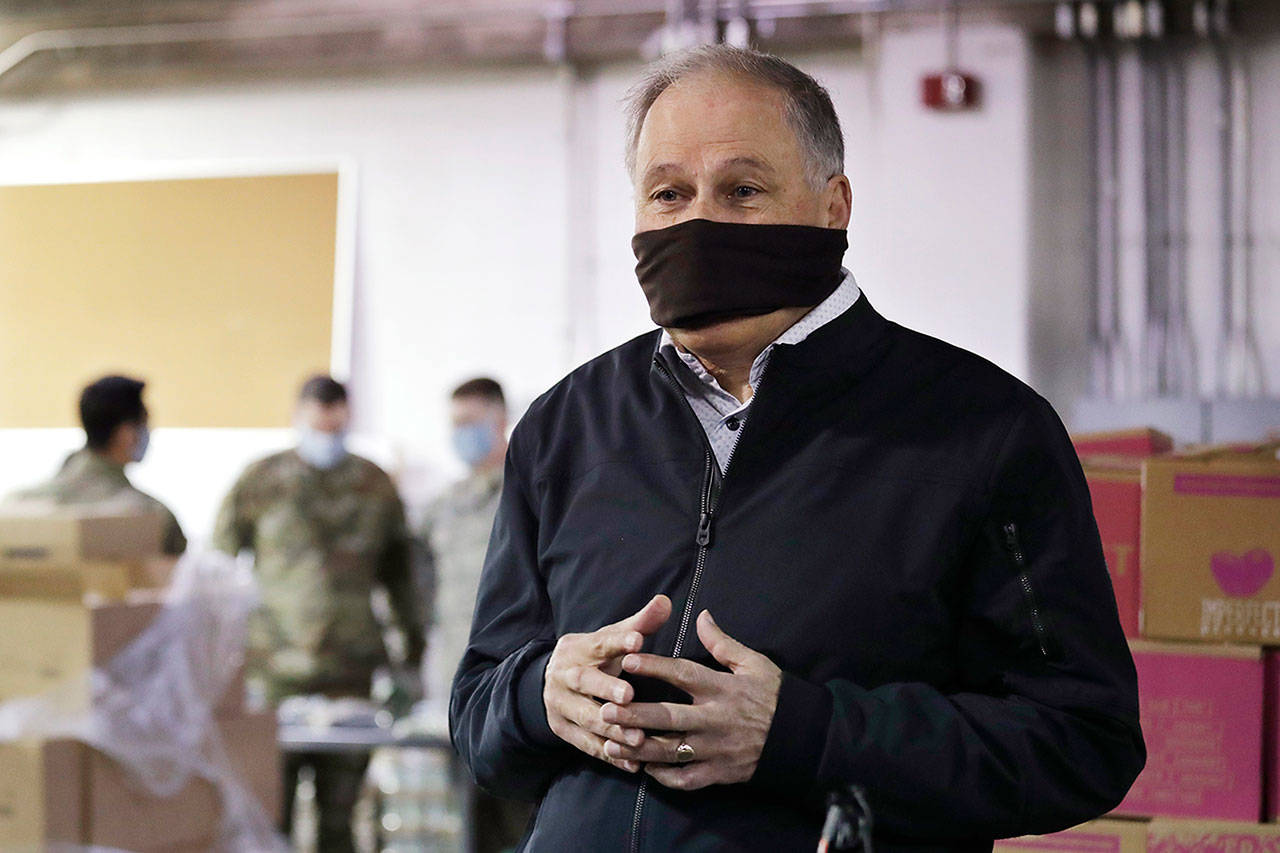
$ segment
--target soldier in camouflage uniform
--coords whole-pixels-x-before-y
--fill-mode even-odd
[[[373,463],[346,451],[344,437],[349,418],[345,387],[328,377],[314,377],[303,386],[298,407],[299,447],[263,459],[247,468],[223,503],[216,526],[214,546],[231,554],[252,550],[264,603],[249,632],[249,673],[273,701],[297,694],[368,698],[373,670],[388,661],[380,626],[370,605],[375,585],[385,588],[406,643],[406,664],[417,671],[423,648],[421,607],[410,568],[410,545],[402,504],[391,478]],[[293,754],[285,764],[285,832],[291,829],[292,800],[300,768],[314,768],[321,852],[353,850],[350,821],[368,760],[366,755]]]
[[[128,463],[141,461],[149,443],[148,414],[142,399],[145,382],[121,376],[106,376],[86,387],[80,397],[79,410],[86,437],[86,446],[70,455],[55,476],[47,482],[8,495],[8,501],[38,501],[61,505],[97,504],[127,512],[155,512],[164,518],[162,549],[168,555],[179,555],[186,549],[187,541],[175,516],[163,503],[133,486],[124,470]]]
[[[451,395],[454,449],[470,470],[469,476],[452,486],[430,506],[423,519],[419,537],[425,546],[428,577],[424,585],[433,590],[428,698],[448,703],[452,678],[467,647],[481,572],[501,492],[506,445],[507,410],[501,385],[489,378],[477,378],[461,384]],[[500,800],[478,789],[473,792],[473,832],[477,853],[496,853],[514,848],[521,839],[533,807],[528,803]]]

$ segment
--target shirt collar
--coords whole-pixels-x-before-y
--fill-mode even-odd
[[[757,387],[769,357],[776,346],[797,344],[805,340],[814,332],[841,315],[858,301],[861,291],[849,269],[842,268],[842,280],[835,290],[821,303],[785,331],[760,353],[753,363],[750,375],[752,388]],[[695,390],[700,393],[711,390],[727,394],[692,353],[682,351],[677,347],[667,330],[663,329],[658,349],[668,360],[684,364],[705,388]],[[688,387],[690,383],[681,381],[688,393],[696,389]]]

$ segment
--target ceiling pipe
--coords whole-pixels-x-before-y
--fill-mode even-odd
[[[23,36],[0,53],[0,79],[23,63],[37,54],[98,48],[188,44],[216,41],[259,41],[301,37],[377,34],[383,32],[392,21],[388,19],[337,17],[333,18],[295,18],[271,20],[180,23],[159,23],[108,27],[76,28],[40,31]]]
[[[1143,171],[1145,318],[1143,333],[1142,390],[1145,397],[1165,397],[1171,392],[1168,351],[1170,303],[1168,266],[1169,254],[1167,129],[1168,125],[1168,97],[1165,62],[1166,52],[1163,9],[1158,0],[1148,0],[1143,11],[1143,28],[1137,46],[1140,75],[1140,99]]]
[[[0,80],[35,56],[107,48],[172,46],[225,42],[262,42],[328,36],[387,35],[396,28],[447,27],[487,24],[506,27],[521,23],[541,29],[539,56],[554,63],[572,60],[568,32],[574,23],[619,19],[641,19],[672,14],[678,5],[679,20],[692,22],[700,40],[716,40],[719,20],[727,21],[726,32],[736,44],[750,38],[752,21],[770,24],[784,21],[835,17],[936,12],[947,8],[950,0],[753,0],[748,4],[747,0],[641,0],[601,2],[553,0],[539,4],[437,7],[430,12],[387,11],[375,14],[354,14],[188,22],[172,22],[50,29],[25,34],[0,52]],[[965,9],[999,11],[1052,10],[1054,0],[964,0]]]
[[[749,15],[748,0],[734,0],[726,16],[723,37],[724,43],[737,47],[747,48],[752,40],[752,27]]]
[[[1168,291],[1168,309],[1165,344],[1166,392],[1169,396],[1198,397],[1200,389],[1198,354],[1190,321],[1187,272],[1188,223],[1187,216],[1187,93],[1184,48],[1171,40],[1164,53],[1167,109],[1166,142],[1166,210],[1164,221],[1168,241],[1165,265]]]
[[[1133,382],[1133,360],[1122,322],[1119,263],[1120,253],[1119,213],[1119,93],[1118,46],[1111,32],[1104,31],[1104,22],[1114,20],[1114,11],[1094,2],[1083,2],[1078,8],[1079,21],[1075,29],[1085,41],[1088,74],[1090,162],[1090,197],[1089,236],[1091,260],[1089,275],[1089,334],[1092,396],[1104,399],[1121,399],[1131,395]]]
[[[1221,330],[1216,359],[1216,388],[1219,398],[1248,398],[1265,396],[1266,386],[1260,351],[1253,320],[1250,171],[1251,98],[1248,64],[1229,26],[1229,12],[1225,0],[1218,0],[1213,17],[1220,99],[1219,104],[1221,171],[1220,217],[1221,221]]]
[[[658,52],[664,55],[705,44],[717,42],[718,6],[714,0],[666,0],[665,22],[658,36]]]

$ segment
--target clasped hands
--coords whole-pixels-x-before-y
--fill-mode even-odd
[[[689,660],[640,653],[645,637],[654,634],[673,614],[669,597],[658,595],[631,617],[589,633],[564,635],[558,640],[545,670],[543,696],[550,728],[558,737],[585,753],[634,774],[642,770],[664,786],[684,790],[749,781],[755,771],[775,712],[782,672],[773,662],[725,634],[704,609],[697,618],[696,631],[706,650],[730,672],[718,671]],[[692,697],[692,704],[634,701],[634,687],[619,676],[622,672],[666,681]],[[675,751],[683,742],[692,749],[694,758],[682,762]]]

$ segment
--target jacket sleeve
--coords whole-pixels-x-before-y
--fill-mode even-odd
[[[450,731],[455,748],[481,787],[500,797],[531,800],[540,797],[571,754],[570,747],[549,729],[542,697],[544,669],[556,642],[551,606],[537,559],[538,523],[516,463],[520,433],[518,428],[507,456],[503,488],[480,583],[469,643],[453,681],[450,705]]]
[[[1035,397],[1016,418],[995,458],[988,487],[980,499],[980,528],[961,567],[963,595],[956,608],[956,684],[945,689],[922,683],[890,683],[868,689],[846,680],[817,685],[785,673],[775,716],[753,783],[819,805],[825,793],[848,782],[865,786],[878,831],[910,839],[988,839],[1055,831],[1094,818],[1117,805],[1145,763],[1145,749],[1138,722],[1136,674],[1119,622],[1083,475],[1066,433],[1046,402]]]

